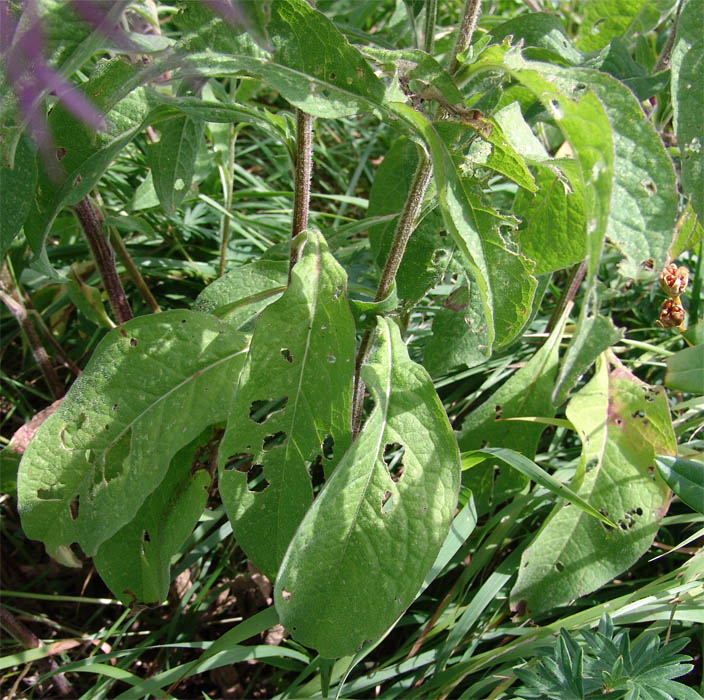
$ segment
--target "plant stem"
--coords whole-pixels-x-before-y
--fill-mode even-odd
[[[426,12],[424,28],[424,34],[423,39],[425,52],[432,56],[434,49],[434,44],[437,9],[437,0],[426,0],[425,11]]]
[[[460,67],[458,56],[470,46],[473,35],[481,9],[481,0],[466,0],[464,10],[462,23],[459,29],[455,44],[453,51],[453,57],[451,62],[449,71],[451,75],[454,75]]]
[[[94,257],[114,314],[119,325],[133,318],[133,314],[126,296],[119,276],[116,269],[114,252],[103,232],[103,224],[102,217],[87,196],[75,205],[74,209],[83,229],[90,248]]]
[[[566,286],[559,300],[557,305],[553,311],[546,326],[545,332],[550,333],[553,329],[561,317],[564,310],[569,302],[573,300],[579,287],[585,276],[587,267],[586,262],[581,262],[573,267],[570,271]]]
[[[414,229],[419,212],[432,175],[432,164],[424,152],[419,159],[414,179],[402,212],[397,223],[391,248],[387,256],[385,266],[382,272],[374,301],[382,301],[390,292],[403,257],[407,243]],[[362,410],[365,387],[360,375],[362,366],[366,360],[371,346],[373,331],[369,328],[363,335],[356,357],[352,411],[352,430],[353,440],[358,434],[361,426]]]
[[[148,306],[152,312],[157,313],[161,312],[160,306],[151,292],[139,270],[132,258],[122,238],[115,227],[109,226],[110,240],[126,270]]]
[[[310,186],[312,171],[312,154],[313,120],[312,116],[298,109],[296,115],[296,124],[297,128],[294,182],[294,198],[292,228],[291,235],[292,241],[307,227],[308,223],[310,195]],[[300,248],[292,242],[289,265],[289,282],[291,276],[291,272],[298,259]]]
[[[15,298],[3,288],[0,292],[0,298],[17,321],[31,349],[32,354],[45,379],[54,399],[62,397],[65,392],[60,380],[42,343],[32,323],[22,302]]]

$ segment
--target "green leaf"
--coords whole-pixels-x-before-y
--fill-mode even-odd
[[[132,521],[101,545],[93,559],[95,565],[101,577],[117,597],[126,605],[137,601],[147,603],[162,602],[166,597],[170,583],[170,563],[198,521],[206,502],[211,481],[208,458],[217,444],[217,431],[213,439],[211,429],[207,429],[200,438],[185,447],[175,455],[162,482],[146,499]],[[211,439],[216,445],[207,445]]]
[[[563,359],[558,378],[553,394],[553,400],[556,405],[561,405],[566,399],[571,389],[576,385],[580,378],[592,365],[597,358],[607,349],[622,337],[622,331],[614,326],[611,318],[599,315],[587,315],[583,314]]]
[[[634,36],[638,34],[645,34],[656,26],[660,22],[661,11],[658,5],[672,5],[672,2],[664,3],[658,3],[651,0],[592,0],[584,5],[583,16],[579,26],[577,41],[578,47],[584,51],[593,51],[601,49],[609,43],[613,37],[628,36]]]
[[[0,260],[4,258],[15,237],[22,227],[27,216],[34,193],[38,175],[38,171],[35,151],[27,136],[23,134],[19,139],[13,158],[13,167],[10,167],[8,154],[0,143],[0,213]]]
[[[329,252],[324,238],[319,232],[307,232],[302,258],[293,269],[291,284],[280,299],[266,307],[257,320],[247,362],[235,394],[219,456],[220,492],[238,542],[259,569],[273,580],[295,530],[313,500],[315,482],[330,473],[349,445],[351,437],[351,397],[354,362],[354,326],[346,295],[346,273]]]
[[[48,121],[56,149],[58,164],[63,172],[52,178],[44,168],[40,168],[37,191],[25,224],[25,234],[36,257],[42,254],[45,240],[54,219],[63,206],[76,203],[87,195],[122,148],[132,140],[145,124],[150,110],[146,94],[142,88],[136,89],[113,106],[115,95],[135,74],[135,68],[120,58],[99,64],[95,75],[81,88],[99,108],[110,109],[105,117],[109,127],[103,132],[95,132],[57,104],[49,116]]]
[[[71,270],[71,275],[66,284],[66,290],[71,301],[81,313],[98,326],[109,329],[114,328],[114,324],[111,320],[107,312],[103,303],[101,290],[95,287],[85,284],[81,278],[72,267]]]
[[[488,334],[477,285],[473,282],[465,279],[442,303],[442,307],[433,318],[432,333],[425,341],[423,363],[432,376],[439,376],[460,365],[475,366],[487,360],[491,353],[488,343]]]
[[[522,221],[515,235],[522,253],[536,262],[535,274],[543,274],[564,268],[583,260],[586,254],[586,220],[581,180],[576,172],[574,160],[551,161],[573,175],[568,180],[553,166],[535,166],[538,190],[535,196],[519,189],[514,202],[514,214]]]
[[[674,492],[680,499],[696,511],[704,515],[704,463],[665,455],[656,457],[656,463],[659,473]]]
[[[458,440],[462,452],[487,447],[509,447],[529,459],[534,458],[540,436],[546,427],[538,423],[508,422],[498,422],[498,418],[553,416],[555,411],[551,399],[551,395],[557,370],[559,345],[567,318],[567,311],[544,344],[525,365],[510,378],[482,404],[471,412],[464,421]],[[526,477],[493,459],[474,467],[463,475],[463,485],[472,489],[479,514],[487,512],[491,507],[506,500],[527,483]]]
[[[273,58],[254,56],[248,51],[221,53],[193,53],[180,55],[177,62],[172,61],[176,75],[189,75],[195,70],[204,76],[236,75],[245,72],[260,76],[293,105],[314,116],[336,118],[370,110],[384,100],[384,86],[361,55],[334,26],[327,17],[309,6],[304,0],[274,0],[268,30],[271,41],[276,50]]]
[[[488,168],[502,174],[529,192],[536,192],[538,188],[533,177],[526,164],[524,159],[513,147],[510,141],[504,134],[498,122],[490,121],[491,128],[477,137],[472,143],[466,157],[465,168],[467,162]]]
[[[154,187],[162,207],[168,212],[174,212],[190,188],[194,173],[196,157],[200,146],[204,125],[202,121],[186,116],[181,116],[158,123],[160,138],[158,142],[148,145],[146,151],[147,163],[152,172]]]
[[[207,427],[223,420],[245,357],[245,338],[226,323],[204,314],[176,310],[135,319],[108,333],[56,412],[42,424],[24,454],[18,479],[18,500],[24,530],[29,537],[43,541],[50,553],[77,541],[86,553],[93,556],[100,545],[133,519],[145,498],[162,482],[173,455],[196,437]]]
[[[285,556],[275,587],[275,602],[282,623],[299,642],[316,648],[323,657],[333,658],[353,653],[366,641],[380,636],[412,601],[443,544],[454,513],[459,485],[459,457],[452,430],[429,376],[422,367],[410,361],[398,327],[388,319],[378,319],[379,345],[370,363],[363,368],[363,376],[376,404],[365,426],[304,518]],[[391,456],[401,457],[402,465]]]
[[[524,47],[537,47],[557,56],[569,64],[580,64],[583,60],[582,52],[575,48],[571,42],[560,19],[554,15],[545,13],[535,12],[520,16],[500,24],[491,31],[491,36],[495,42],[500,42],[510,35],[513,45],[518,44],[522,40]]]
[[[679,351],[667,358],[667,371],[664,384],[671,389],[700,395],[704,395],[704,344],[699,344]]]
[[[690,0],[684,6],[677,27],[677,33],[671,59],[672,73],[671,91],[674,114],[674,124],[681,152],[682,164],[682,178],[684,190],[700,220],[704,220],[704,159],[701,154],[704,143],[704,126],[701,116],[704,112],[704,4],[703,0]]]
[[[570,487],[605,516],[619,525],[619,529],[606,529],[604,525],[573,506],[557,505],[523,555],[517,581],[510,595],[512,609],[525,609],[531,617],[595,590],[630,567],[651,545],[668,504],[668,487],[655,475],[655,453],[672,454],[676,453],[676,443],[665,392],[642,382],[622,367],[618,367],[609,374],[606,361],[598,363],[596,375],[572,400],[567,408],[567,417],[575,425],[583,443],[583,459]]]
[[[396,278],[398,294],[402,299],[417,301],[436,283],[447,267],[454,247],[451,242],[441,237],[443,222],[439,211],[433,210],[420,220],[408,242]],[[403,137],[394,142],[376,171],[370,193],[367,214],[370,218],[401,213],[411,187],[419,160],[418,146],[407,138]],[[398,219],[397,215],[389,221],[371,226],[369,230],[369,239],[372,252],[379,267],[383,268],[392,244]]]
[[[285,290],[288,278],[288,261],[255,260],[255,261],[238,267],[230,271],[207,286],[198,296],[194,304],[194,310],[212,314],[227,320],[237,328],[248,327],[262,309],[280,297]]]
[[[657,270],[668,261],[667,255],[677,211],[678,199],[674,166],[651,122],[630,90],[617,80],[600,72],[589,69],[572,69],[569,74],[575,89],[585,84],[600,100],[608,117],[614,146],[613,180],[606,235],[632,262],[639,266],[650,258]]]

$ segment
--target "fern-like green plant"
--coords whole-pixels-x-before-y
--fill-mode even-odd
[[[692,688],[673,680],[688,673],[694,667],[688,663],[692,658],[679,652],[688,642],[687,637],[663,644],[657,634],[645,631],[632,644],[627,630],[616,629],[609,615],[603,615],[596,631],[585,629],[579,630],[582,640],[577,642],[576,635],[561,629],[550,656],[541,658],[533,669],[517,668],[513,672],[524,685],[513,694],[521,698],[548,698],[556,700],[587,700],[591,699],[628,700],[701,700],[702,696]]]

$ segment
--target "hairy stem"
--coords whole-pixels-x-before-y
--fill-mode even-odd
[[[122,238],[117,231],[115,227],[109,226],[110,240],[126,270],[148,306],[152,312],[159,313],[161,310],[159,305],[146,283],[138,268],[134,262]]]
[[[391,248],[387,256],[385,266],[382,272],[374,301],[379,302],[386,298],[391,289],[403,257],[407,243],[414,229],[419,212],[432,175],[432,165],[428,157],[423,153],[419,160],[414,179],[402,212],[397,223]],[[352,410],[352,428],[353,440],[358,434],[361,426],[362,410],[365,386],[360,374],[363,365],[370,351],[373,331],[369,328],[363,335],[356,357]]]
[[[457,35],[453,51],[453,57],[451,62],[449,71],[451,75],[454,75],[460,67],[458,56],[470,46],[473,35],[481,9],[481,0],[466,0],[463,15],[463,19]]]
[[[313,120],[312,116],[298,109],[296,113],[297,122],[296,145],[294,183],[294,199],[291,238],[295,239],[308,225],[310,194],[310,187],[312,171],[312,154]],[[289,282],[292,269],[298,260],[300,247],[292,242],[289,265]]]
[[[114,252],[103,232],[103,220],[96,207],[86,197],[75,205],[74,209],[83,229],[90,248],[94,257],[112,309],[119,325],[133,318],[133,314],[123,288],[122,283],[116,269]]]

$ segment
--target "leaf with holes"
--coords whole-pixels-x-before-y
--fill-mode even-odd
[[[619,525],[619,530],[610,529],[583,511],[568,505],[558,504],[522,556],[518,578],[510,596],[512,610],[524,610],[531,616],[594,591],[633,565],[649,549],[668,506],[669,490],[658,474],[655,465],[655,454],[675,454],[677,448],[666,396],[662,389],[649,386],[620,366],[609,373],[606,360],[598,362],[595,376],[572,400],[567,409],[567,417],[575,426],[582,441],[583,459],[570,487],[604,515]]]
[[[247,362],[230,410],[226,434],[220,447],[219,466],[219,488],[238,542],[257,567],[273,579],[294,532],[312,501],[315,490],[330,473],[350,443],[351,397],[354,362],[354,325],[346,295],[347,275],[329,252],[322,233],[310,231],[306,235],[302,258],[293,269],[291,283],[280,299],[265,308],[257,320]]]
[[[132,521],[101,545],[93,559],[97,571],[119,600],[127,605],[136,601],[155,603],[165,600],[170,584],[170,568],[172,557],[177,554],[198,521],[206,502],[214,468],[213,458],[217,453],[217,443],[223,429],[207,428],[202,435],[175,455],[161,484],[146,499]]]
[[[176,310],[135,319],[110,332],[97,348],[87,367],[71,388],[57,411],[43,423],[25,452],[18,477],[18,501],[24,530],[29,537],[43,541],[52,555],[76,541],[88,555],[93,555],[101,544],[133,519],[146,497],[162,483],[173,455],[199,435],[204,428],[224,420],[246,354],[246,338],[227,324],[208,315],[190,311]]]
[[[457,501],[460,469],[458,449],[448,419],[425,369],[410,360],[397,326],[388,319],[378,319],[379,344],[369,364],[363,367],[363,375],[376,404],[362,431],[306,515],[288,549],[276,582],[275,601],[281,622],[299,642],[316,648],[323,657],[334,658],[354,653],[365,641],[380,636],[412,601],[445,540]]]

